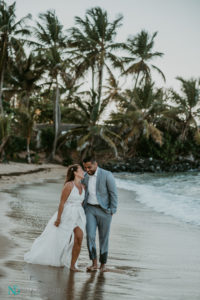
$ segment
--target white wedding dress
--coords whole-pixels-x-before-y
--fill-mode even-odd
[[[65,266],[70,268],[72,252],[74,241],[74,228],[79,226],[83,232],[85,232],[86,220],[85,213],[82,204],[85,194],[84,187],[82,190],[82,194],[80,195],[78,188],[74,185],[68,198],[64,205],[64,208],[61,217],[61,221],[58,227],[53,224],[56,220],[58,211],[56,211],[47,224],[44,230],[39,237],[35,239],[29,252],[24,254],[24,261],[28,263],[45,265],[56,266]],[[78,259],[74,267],[78,267]]]

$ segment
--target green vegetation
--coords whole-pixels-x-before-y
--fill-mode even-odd
[[[0,7],[0,161],[13,160],[35,162],[42,160],[53,161],[59,161],[67,164],[88,154],[96,153],[103,160],[118,159],[122,160],[137,157],[151,157],[169,162],[175,161],[179,156],[193,155],[196,159],[200,159],[200,129],[198,125],[200,117],[200,79],[176,77],[182,86],[180,94],[174,90],[155,87],[152,74],[155,70],[166,82],[165,76],[162,71],[152,63],[154,58],[162,58],[164,54],[156,50],[154,45],[157,32],[151,34],[145,30],[127,38],[125,43],[116,42],[117,31],[122,25],[123,17],[119,16],[111,21],[106,11],[99,7],[87,10],[84,18],[75,17],[75,25],[71,28],[65,29],[53,10],[41,13],[33,26],[29,26],[30,14],[18,21],[15,14],[16,4],[8,5],[1,0]],[[123,89],[121,82],[130,82],[129,86]],[[112,111],[113,103],[117,109]]]

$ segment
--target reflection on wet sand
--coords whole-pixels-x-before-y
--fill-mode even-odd
[[[88,273],[84,272],[73,272],[66,268],[62,268],[29,264],[24,265],[24,270],[28,278],[30,283],[30,287],[36,286],[34,288],[30,288],[30,295],[35,296],[40,295],[41,299],[58,300],[68,299],[73,300],[78,299],[82,300],[89,299],[95,299],[102,300],[103,296],[105,280],[105,274],[100,272],[94,272]]]
[[[100,272],[99,273],[95,272],[90,272],[92,273],[88,273],[89,278],[87,280],[84,284],[80,295],[80,300],[91,299],[95,299],[102,300],[103,298],[104,287],[105,281],[105,274]]]

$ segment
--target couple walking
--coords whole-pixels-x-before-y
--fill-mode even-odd
[[[66,179],[62,192],[60,202],[58,209],[50,219],[41,235],[35,239],[29,252],[25,253],[24,260],[28,263],[56,266],[65,266],[74,271],[79,271],[78,266],[78,259],[81,248],[84,233],[86,228],[87,245],[90,259],[93,265],[87,267],[87,271],[95,271],[98,269],[96,245],[96,229],[98,228],[99,237],[100,255],[99,259],[101,271],[106,271],[106,265],[108,254],[108,249],[109,235],[112,216],[117,211],[117,191],[114,178],[112,173],[99,167],[94,157],[88,157],[83,160],[83,164],[85,171],[85,175],[82,168],[79,164],[75,164],[68,167]]]

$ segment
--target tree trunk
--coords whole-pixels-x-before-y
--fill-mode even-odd
[[[3,138],[0,146],[0,153],[1,159],[3,159],[4,153],[4,149],[7,142],[8,142],[9,136],[7,136]]]
[[[191,108],[190,109],[188,117],[186,117],[185,123],[182,131],[180,135],[180,139],[183,141],[186,140],[187,134],[189,129],[189,125],[192,118],[193,119]]]
[[[30,137],[31,136],[27,137],[27,159],[28,163],[31,163],[30,150]]]
[[[130,104],[133,100],[136,92],[137,83],[139,78],[140,70],[137,75],[134,87],[132,97],[131,95]]]
[[[2,49],[1,54],[0,60],[1,58],[0,65],[0,71],[1,69],[0,78],[0,113],[2,117],[4,115],[3,102],[3,88],[4,80],[5,68],[7,61],[8,63],[7,50],[6,52],[7,46],[7,40],[8,38],[3,34],[1,38],[1,45]]]
[[[3,149],[5,146],[9,138],[9,136],[7,136],[3,138],[0,146],[0,154],[3,150]]]
[[[100,105],[102,90],[103,75],[104,59],[104,52],[101,56],[101,60],[99,66],[99,79],[98,94],[98,101]]]
[[[3,104],[3,89],[4,75],[4,67],[1,74],[0,83],[0,111],[2,117],[4,115]]]
[[[95,88],[95,79],[94,66],[92,66],[92,88],[93,92]]]
[[[42,131],[40,130],[37,131],[36,140],[36,148],[39,149],[40,149],[41,145],[41,135]]]
[[[53,148],[51,156],[52,161],[54,159],[56,151],[57,140],[58,138],[58,134],[60,126],[60,116],[59,99],[60,95],[59,90],[58,83],[57,81],[56,90],[56,95],[54,105],[54,137]]]
[[[91,139],[90,146],[89,144],[89,149],[88,153],[90,153],[87,155],[91,156],[94,155],[94,145],[95,139],[94,134]]]
[[[137,84],[139,77],[140,71],[139,71],[136,78],[134,89],[135,90],[137,86]]]

